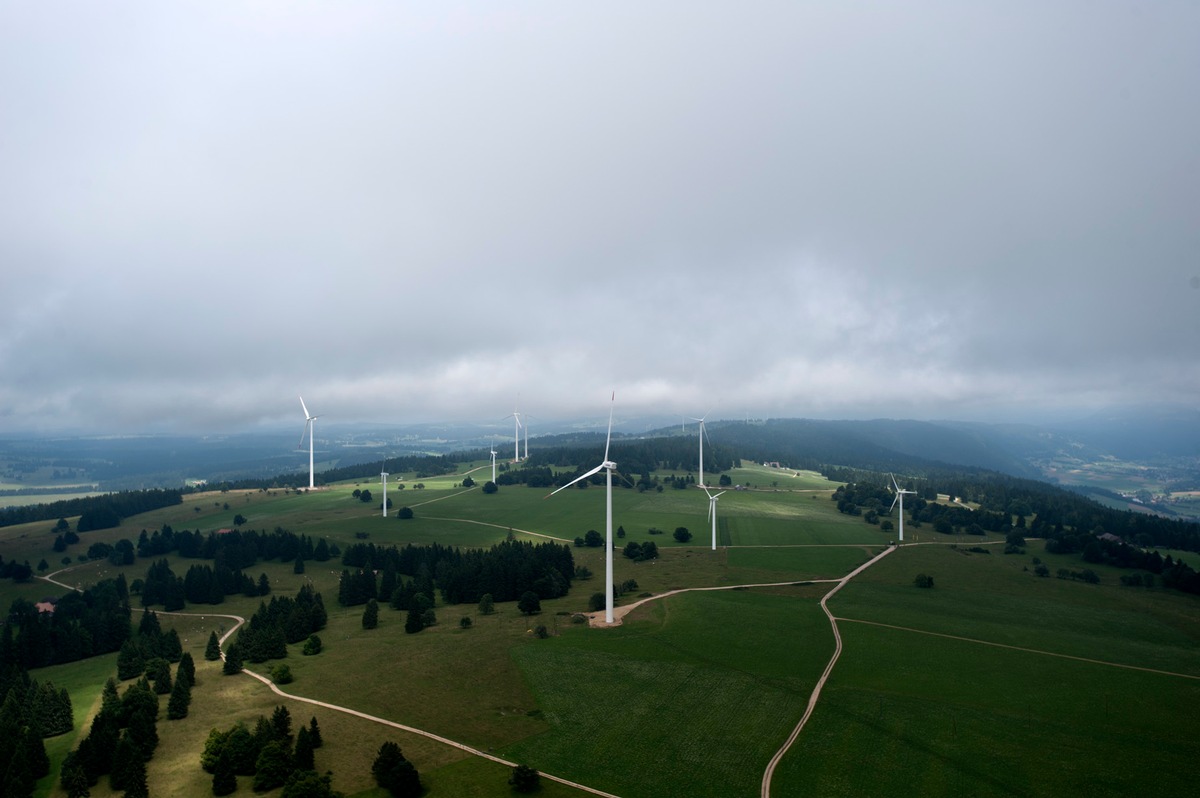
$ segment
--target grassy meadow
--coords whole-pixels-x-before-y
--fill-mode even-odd
[[[200,669],[189,718],[159,722],[160,746],[148,768],[152,794],[209,796],[211,779],[197,764],[207,733],[287,705],[297,725],[316,715],[326,741],[316,762],[348,796],[383,796],[370,778],[370,764],[381,741],[395,739],[419,770],[429,796],[507,796],[508,768],[427,738],[303,701],[320,700],[431,732],[504,758],[625,797],[757,795],[764,767],[798,721],[835,644],[819,602],[832,584],[888,545],[892,536],[858,518],[839,514],[829,497],[834,485],[813,474],[750,465],[730,475],[749,490],[728,490],[717,503],[720,548],[712,552],[704,491],[614,489],[614,525],[625,528],[614,562],[614,580],[638,583],[618,604],[673,590],[765,584],[777,586],[684,592],[638,606],[615,629],[591,628],[571,621],[603,587],[603,549],[572,548],[575,561],[595,574],[530,618],[505,603],[485,617],[472,606],[436,606],[438,625],[412,636],[403,632],[404,614],[381,605],[379,629],[361,629],[362,607],[341,608],[336,601],[340,563],[260,563],[249,574],[267,573],[276,594],[291,595],[308,582],[323,594],[329,615],[322,654],[305,658],[294,645],[287,660],[295,679],[283,698],[249,675],[226,677],[202,656],[207,635],[253,613],[261,600],[237,597],[160,620],[176,627]],[[910,530],[908,544],[855,578],[831,600],[845,646],[814,715],[775,773],[774,796],[891,794],[986,795],[1137,794],[1150,784],[1166,794],[1180,794],[1198,750],[1189,725],[1200,705],[1200,602],[1163,589],[1121,587],[1116,570],[1099,568],[1100,585],[1033,575],[1034,556],[1055,570],[1082,568],[1080,561],[1044,553],[1036,540],[1021,555],[1004,555],[996,538],[947,539],[926,528]],[[503,487],[494,495],[460,487],[461,474],[388,484],[394,507],[413,507],[414,519],[381,518],[379,481],[341,484],[309,493],[279,490],[192,494],[183,504],[127,520],[120,528],[82,534],[61,581],[82,586],[117,573],[106,561],[77,562],[92,541],[136,540],[142,528],[220,530],[245,515],[247,529],[287,530],[336,543],[491,545],[508,537],[569,540],[604,527],[604,488],[568,489],[552,497],[531,488]],[[71,690],[78,731],[46,742],[56,766],[86,728],[104,679],[115,673],[115,655],[34,672]],[[62,568],[46,523],[0,529],[2,556]],[[0,602],[62,592],[41,580],[22,585],[0,580]],[[624,543],[652,541],[660,548],[660,559],[636,564],[618,553]],[[585,794],[543,779],[542,796]],[[128,581],[145,576],[147,560],[124,567]],[[913,587],[917,572],[934,576],[934,590]],[[45,779],[40,795],[62,796],[56,779]],[[671,535],[681,525],[695,536],[684,546]],[[373,492],[369,506],[352,497],[355,487]],[[177,575],[196,562],[168,557]],[[531,632],[539,623],[551,634],[543,641]],[[249,779],[242,779],[237,795],[251,795]],[[102,782],[91,795],[110,795]]]

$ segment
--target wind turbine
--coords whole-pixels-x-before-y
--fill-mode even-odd
[[[381,468],[381,478],[383,498],[382,503],[382,515],[385,519],[387,516],[387,478],[390,474]],[[386,467],[386,460],[382,466]]]
[[[492,441],[492,447],[490,451],[491,459],[492,477],[492,481],[494,485],[496,478],[496,459],[497,453],[494,449],[494,438]]]
[[[527,412],[524,416],[526,420],[525,424],[522,425],[524,429],[524,459],[528,461],[529,455],[528,448],[529,426],[528,422],[531,417]]]
[[[613,624],[613,539],[612,510],[612,476],[617,464],[608,459],[615,395],[614,391],[610,404],[610,416],[604,456],[602,463],[563,486],[548,494],[546,498],[591,476],[603,470],[606,472],[606,533],[605,556],[606,564],[605,595],[606,605],[605,620],[606,624]]]
[[[727,491],[722,491],[714,495],[708,492],[706,487],[705,491],[708,496],[709,502],[709,514],[712,524],[712,550],[715,551],[717,543],[717,529],[716,506],[717,499]]]
[[[900,489],[893,475],[889,474],[892,480],[896,497],[892,503],[893,509],[898,501],[900,507],[899,520],[899,542],[903,543],[903,525],[904,515],[903,496],[906,494],[915,495],[915,491]],[[890,514],[891,508],[888,509]]]
[[[514,407],[514,411],[503,418],[507,418],[511,416],[514,420],[514,463],[520,461],[520,431],[522,427],[518,410]]]
[[[313,441],[314,421],[320,416],[314,416],[310,414],[303,400],[302,396],[299,396],[306,418],[305,428],[298,444],[298,449],[302,444],[306,433],[309,438],[309,490],[314,489],[314,445]]]
[[[704,440],[707,435],[705,424],[706,417],[711,411],[701,418],[692,418],[699,423],[699,470],[698,483],[701,488],[705,487],[704,479],[703,458]]]

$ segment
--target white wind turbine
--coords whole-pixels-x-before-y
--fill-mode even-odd
[[[906,494],[915,495],[915,491],[900,489],[895,479],[894,475],[890,475],[896,496],[891,507],[895,508],[897,501],[900,507],[899,520],[899,542],[903,543],[904,537],[903,529],[904,519],[904,514],[903,496]]]
[[[529,420],[531,417],[528,413],[524,414],[525,422],[523,425],[524,431],[524,460],[528,460],[529,456],[528,448],[529,428]]]
[[[705,487],[704,476],[703,461],[704,440],[707,436],[705,422],[707,415],[711,413],[711,409],[704,417],[700,418],[693,417],[693,420],[699,422],[699,468],[698,483],[701,488]]]
[[[314,426],[313,422],[319,417],[310,414],[301,395],[300,399],[306,418],[305,428],[299,442],[298,449],[302,444],[306,433],[309,438],[309,490],[314,489]]]
[[[712,550],[715,551],[717,546],[717,529],[716,506],[717,499],[727,491],[722,491],[716,494],[711,494],[705,487],[705,491],[708,496],[709,502],[709,515],[712,525]]]
[[[605,594],[606,604],[605,623],[613,624],[613,536],[612,513],[612,476],[617,464],[608,459],[615,395],[614,391],[610,404],[610,416],[604,456],[601,464],[563,486],[548,494],[546,498],[591,476],[603,470],[606,472],[606,532],[605,555],[606,565]]]
[[[514,420],[514,458],[513,462],[520,462],[520,431],[522,427],[518,410],[514,406],[514,411],[503,418],[507,418],[511,416]]]
[[[382,516],[387,519],[387,478],[390,474],[381,468],[381,474],[382,492],[383,496],[382,501]],[[384,469],[386,466],[386,460],[383,465]]]
[[[494,449],[494,440],[493,438],[490,452],[491,458],[492,482],[495,483],[496,479],[496,457],[498,453]]]

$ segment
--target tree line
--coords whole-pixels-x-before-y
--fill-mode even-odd
[[[48,503],[0,508],[0,527],[75,516],[81,516],[76,528],[80,532],[117,527],[124,518],[182,503],[182,491],[174,489],[153,489],[137,491],[124,491],[100,496],[69,499]]]
[[[514,601],[527,591],[532,591],[545,599],[567,595],[575,569],[570,547],[564,544],[508,540],[486,549],[464,549],[437,544],[378,547],[373,544],[355,544],[348,546],[342,557],[343,565],[360,570],[348,581],[344,576],[342,584],[361,585],[339,593],[339,602],[346,605],[362,604],[371,598],[379,598],[379,587],[373,595],[367,581],[374,585],[375,572],[398,574],[410,576],[419,582],[417,592],[428,592],[432,597],[434,588],[440,591],[447,604],[475,603],[485,594],[491,594],[496,601]],[[390,599],[392,594],[388,593],[381,598]]]

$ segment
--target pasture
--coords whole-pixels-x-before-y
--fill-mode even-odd
[[[782,487],[728,492],[717,503],[721,546],[711,552],[707,499],[701,489],[650,491],[614,488],[614,523],[627,531],[614,558],[615,579],[639,585],[617,604],[673,590],[780,582],[778,587],[687,592],[645,603],[612,630],[571,623],[593,592],[603,592],[603,548],[571,547],[576,562],[594,573],[530,618],[503,602],[487,617],[471,606],[435,606],[439,624],[414,636],[403,633],[404,614],[381,605],[379,629],[362,630],[362,608],[337,606],[339,561],[308,562],[302,575],[290,563],[260,562],[247,572],[267,574],[276,595],[291,595],[308,582],[323,594],[329,615],[322,654],[306,658],[293,645],[287,661],[296,680],[284,690],[409,725],[622,796],[756,795],[764,767],[798,720],[833,649],[832,631],[818,603],[831,584],[888,545],[890,534],[838,511],[829,498],[832,484],[788,490],[778,469],[742,469],[756,486],[776,476]],[[1116,569],[1098,569],[1100,585],[1033,575],[1033,556],[1052,569],[1081,567],[1077,559],[1045,554],[1034,540],[1023,555],[1003,555],[995,537],[955,540],[914,528],[905,546],[858,576],[831,601],[846,647],[812,719],[776,772],[773,795],[929,793],[1058,795],[1065,792],[1136,793],[1144,783],[1180,787],[1197,748],[1184,733],[1200,701],[1200,608],[1195,599],[1165,590],[1121,587]],[[570,540],[604,526],[603,487],[573,488],[547,499],[544,491],[508,485],[492,496],[460,487],[459,474],[388,492],[395,505],[414,508],[412,520],[380,517],[378,483],[339,484],[311,493],[278,490],[193,494],[181,505],[130,519],[118,529],[84,533],[62,582],[84,585],[118,572],[105,560],[76,562],[92,541],[130,538],[162,526],[219,530],[245,515],[245,528],[287,530],[336,543],[491,545],[508,536]],[[187,608],[199,617],[159,615],[164,626],[175,625],[201,670],[189,718],[159,723],[163,742],[149,766],[150,789],[169,783],[173,795],[210,795],[210,778],[197,764],[207,731],[287,705],[297,724],[316,714],[327,741],[316,760],[347,795],[379,795],[368,772],[379,743],[394,738],[420,771],[429,796],[507,795],[507,768],[416,735],[280,696],[249,676],[226,677],[202,656],[207,633],[232,624],[212,613],[250,616],[261,599],[229,596],[223,605]],[[34,673],[71,689],[80,729],[114,666],[112,656]],[[60,560],[50,549],[52,521],[0,530],[4,558]],[[0,581],[0,602],[56,592],[42,580],[22,585]],[[660,559],[636,564],[619,554],[624,542],[656,541]],[[79,733],[47,742],[56,767]],[[543,796],[583,795],[543,779]],[[123,568],[128,581],[144,576],[147,560]],[[917,572],[935,576],[934,590],[913,587]],[[369,506],[351,497],[355,486],[373,491]],[[686,546],[671,537],[678,525],[695,536]],[[197,561],[167,557],[178,575]],[[41,794],[62,795],[47,778]],[[536,625],[547,627],[547,640],[531,634]],[[981,542],[990,554],[966,551]]]

